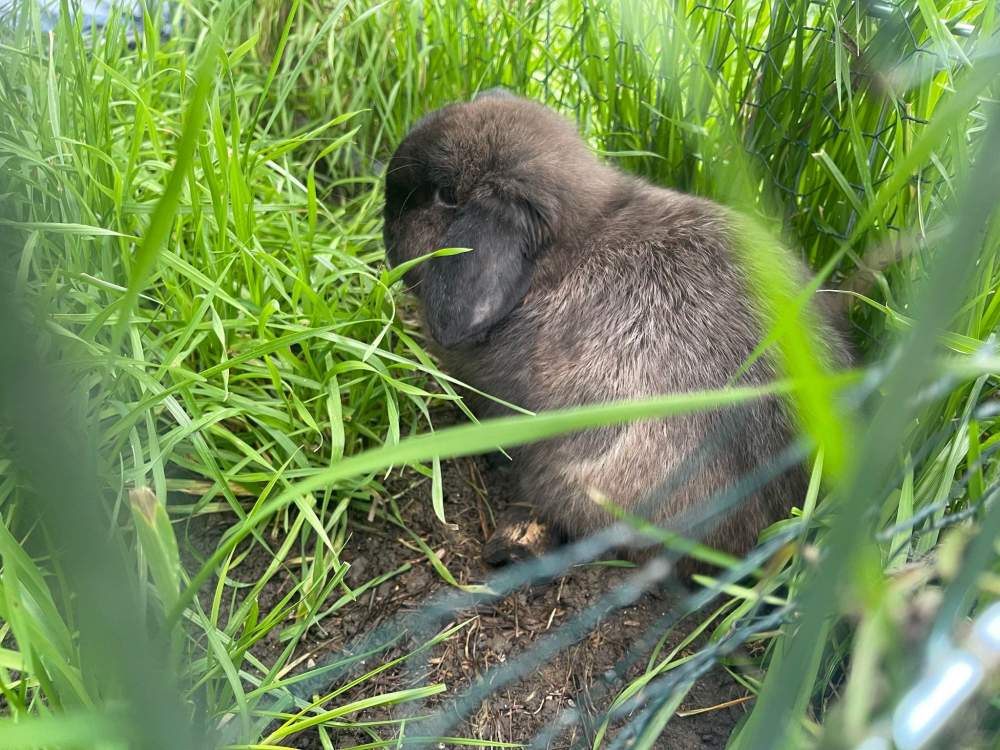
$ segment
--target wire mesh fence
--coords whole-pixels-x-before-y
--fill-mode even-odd
[[[64,732],[133,747],[267,747],[296,741],[321,728],[315,747],[456,745],[472,713],[653,591],[670,604],[638,632],[623,659],[546,724],[511,739],[530,747],[662,747],[687,691],[711,669],[732,671],[751,710],[731,738],[732,747],[835,746],[921,748],[950,737],[957,717],[976,716],[985,745],[998,719],[990,687],[1000,664],[995,593],[997,502],[994,320],[997,170],[987,157],[996,144],[997,13],[977,4],[802,2],[769,3],[538,3],[493,4],[212,3],[179,5],[170,37],[148,34],[128,52],[128,25],[111,20],[105,40],[63,18],[47,38],[32,3],[8,9],[4,48],[15,52],[0,81],[3,220],[2,371],[3,653],[18,661],[0,665],[10,747],[34,747],[13,725],[61,702],[87,719]],[[468,615],[613,553],[632,531],[627,523],[459,589],[451,587],[300,664],[291,648],[271,665],[252,654],[261,620],[292,621],[304,633],[336,592],[346,572],[338,555],[317,551],[347,539],[348,505],[376,514],[380,471],[405,463],[441,482],[439,460],[479,449],[407,442],[436,398],[456,393],[396,319],[396,298],[379,288],[375,171],[420,113],[501,83],[571,114],[605,157],[657,183],[732,202],[732,164],[744,162],[752,190],[738,199],[818,269],[864,297],[852,317],[872,360],[850,406],[863,426],[851,434],[855,472],[821,486],[816,434],[671,525],[693,539],[734,509],[770,474],[813,460],[814,482],[798,513],[770,530],[747,558],[683,585],[674,568],[689,547],[676,547],[619,577],[592,603],[446,695],[427,683],[438,644]],[[186,66],[214,34],[225,38],[217,93],[204,104],[208,118],[160,262],[197,288],[163,277],[145,285],[133,259],[168,185],[168,142],[183,140],[183,102],[199,76]],[[232,512],[231,525],[204,566],[189,574],[161,540],[175,537],[169,521],[145,541],[141,524],[183,518],[172,490],[193,477],[203,483],[195,509],[221,504]],[[229,573],[255,549],[273,552],[267,526],[302,540],[297,599],[260,613]],[[889,643],[926,590],[936,594],[914,646],[903,652]],[[142,291],[120,350],[111,336],[125,288]],[[399,671],[397,695],[364,695],[365,678],[384,669]],[[680,652],[663,656],[663,637],[681,626],[702,633]],[[344,717],[398,702],[398,712],[358,728]],[[126,520],[127,490],[147,487],[155,501]],[[326,125],[353,111],[355,128],[344,138],[328,136]],[[740,435],[736,428],[699,446],[703,458]],[[125,101],[131,110],[114,129],[96,121]],[[268,266],[265,254],[280,258],[274,276],[238,269]],[[281,277],[297,258],[307,269],[295,280]],[[322,310],[306,289],[310,287],[335,302]],[[273,569],[293,569],[286,547]],[[660,491],[691,478],[682,469]]]

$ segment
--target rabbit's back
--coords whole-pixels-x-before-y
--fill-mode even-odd
[[[539,410],[720,388],[729,384],[761,339],[761,330],[741,271],[730,250],[730,235],[722,209],[705,200],[641,185],[633,189],[632,201],[609,214],[587,241],[576,247],[558,247],[537,271],[543,282],[534,284],[522,303],[482,344],[456,358],[451,368],[479,388],[529,409]],[[522,489],[543,515],[574,537],[608,525],[608,513],[593,500],[596,492],[636,513],[661,523],[714,500],[727,502],[742,494],[750,495],[739,514],[709,532],[708,540],[734,552],[750,547],[760,529],[777,518],[805,487],[802,467],[770,471],[793,436],[792,422],[782,401],[766,399],[736,408],[695,413],[585,431],[532,446],[515,454]],[[734,382],[746,385],[764,383],[775,378],[773,362],[763,356]],[[757,471],[755,486],[740,486]]]

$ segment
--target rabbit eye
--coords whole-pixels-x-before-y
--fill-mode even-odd
[[[446,187],[439,187],[435,190],[434,199],[437,204],[447,208],[454,208],[458,205],[458,200],[453,189]]]

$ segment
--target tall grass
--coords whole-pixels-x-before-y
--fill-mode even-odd
[[[161,40],[152,6],[146,31],[131,49],[120,26],[85,35],[66,13],[52,34],[43,33],[34,3],[20,4],[0,34],[0,220],[4,250],[4,343],[0,557],[0,685],[9,715],[0,725],[0,745],[11,747],[94,745],[176,747],[179,716],[219,745],[264,747],[313,729],[328,748],[350,727],[392,741],[351,717],[364,708],[419,699],[446,689],[438,684],[353,702],[337,661],[295,675],[296,646],[331,609],[344,609],[377,579],[350,590],[341,554],[350,534],[348,508],[376,511],[385,469],[406,464],[433,478],[428,506],[441,515],[440,460],[605,422],[721,405],[761,395],[733,390],[433,431],[433,407],[459,397],[426,353],[394,274],[381,267],[379,169],[409,126],[426,110],[498,83],[547,102],[576,119],[597,151],[658,183],[718,198],[754,215],[763,248],[778,238],[798,250],[823,276],[856,288],[853,327],[869,359],[870,408],[858,427],[828,404],[831,388],[784,313],[798,291],[762,284],[761,294],[776,310],[789,379],[777,387],[795,395],[832,495],[814,486],[794,517],[768,532],[791,541],[699,618],[713,648],[736,634],[750,642],[766,675],[729,665],[759,700],[734,747],[845,746],[860,742],[912,681],[921,657],[900,640],[910,601],[938,594],[944,603],[935,632],[945,633],[997,593],[995,549],[989,550],[997,475],[994,334],[998,324],[995,126],[1000,60],[996,4],[927,0],[900,7],[839,2],[622,3],[278,2],[184,2],[173,39]],[[636,746],[649,747],[689,682],[663,683],[682,663],[674,653],[657,659],[617,700],[632,707]],[[222,512],[234,520],[214,552],[191,569],[180,564],[184,519]],[[173,675],[158,692],[136,692],[153,667],[137,659],[105,671],[94,655],[127,653],[124,643]],[[119,613],[86,572],[87,546],[66,541],[85,530],[123,603]],[[291,574],[296,584],[269,613],[258,611],[256,597],[278,573]],[[274,664],[260,663],[251,646],[278,630],[286,646]],[[788,614],[761,632],[745,625],[766,600]],[[250,584],[238,584],[240,567],[257,547],[270,563]],[[51,460],[68,471],[46,472],[44,435],[64,432],[77,440],[52,440]],[[91,508],[74,527],[63,507]],[[309,698],[300,686],[328,685]]]

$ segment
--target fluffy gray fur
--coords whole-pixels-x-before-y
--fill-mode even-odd
[[[472,247],[472,253],[432,259],[407,273],[407,283],[421,301],[425,327],[445,368],[465,383],[535,411],[723,387],[760,342],[762,328],[733,249],[734,215],[713,202],[655,186],[619,171],[595,157],[568,121],[542,105],[509,95],[489,95],[438,110],[420,121],[397,149],[387,170],[384,236],[390,263],[397,264],[444,247]],[[661,525],[734,486],[744,475],[775,460],[795,435],[789,406],[775,398],[740,407],[592,430],[527,446],[514,453],[521,502],[531,503],[541,518],[572,539],[605,528],[613,518],[593,497],[593,490]],[[706,542],[731,553],[744,553],[754,544],[761,529],[780,518],[802,497],[806,480],[803,466],[796,466],[773,478],[707,532]],[[828,310],[817,304],[816,331],[836,365],[848,362],[848,353]],[[775,363],[764,356],[737,380],[740,385],[758,385],[776,378]],[[503,412],[493,401],[475,400],[474,409],[485,417]],[[786,261],[803,283],[808,277],[805,268],[791,254]]]

